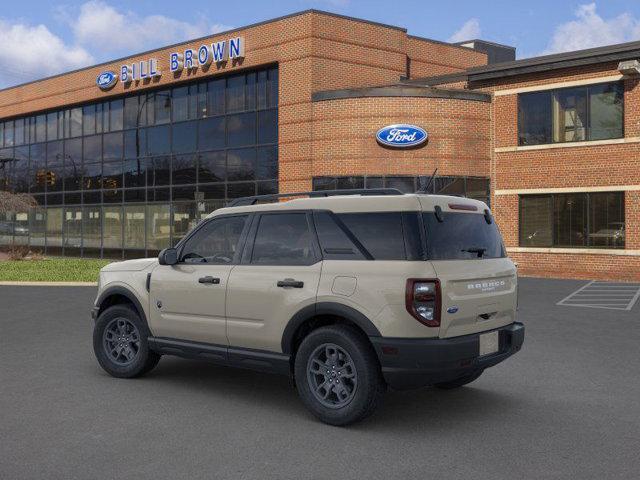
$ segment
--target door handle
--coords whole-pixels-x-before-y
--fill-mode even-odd
[[[220,284],[220,278],[215,278],[211,276],[207,276],[199,278],[198,282],[201,284]]]
[[[302,281],[298,281],[293,279],[287,278],[288,279],[281,280],[277,282],[277,287],[286,287],[299,288],[303,288],[304,286],[304,282]]]

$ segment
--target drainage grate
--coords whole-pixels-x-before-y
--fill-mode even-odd
[[[610,309],[630,311],[640,297],[640,284],[624,283],[616,283],[593,281],[583,286],[565,298],[559,301],[556,305]]]

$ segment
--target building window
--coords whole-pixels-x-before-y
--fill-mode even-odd
[[[623,84],[619,82],[520,94],[518,98],[518,145],[531,145],[623,138],[623,119],[624,101]]]
[[[0,121],[0,189],[35,195],[40,206],[32,212],[10,212],[8,219],[0,219],[13,234],[0,235],[0,245],[30,242],[50,254],[115,257],[154,255],[160,249],[174,244],[205,215],[239,196],[278,193],[278,67],[272,66],[255,71],[237,72],[207,81],[194,81],[146,93],[131,92],[119,98]],[[19,224],[31,221],[41,234],[17,236],[14,231],[26,231]]]
[[[395,188],[405,193],[413,193],[427,189],[427,193],[446,195],[454,195],[477,199],[489,204],[489,179],[481,177],[447,176],[436,177],[429,183],[429,176],[355,176],[313,177],[313,190],[338,190],[368,188]]]
[[[579,193],[544,195],[524,195],[520,197],[520,212],[519,216],[520,232],[520,246],[527,247],[595,248],[625,248],[625,227],[624,192],[604,192],[602,193]]]

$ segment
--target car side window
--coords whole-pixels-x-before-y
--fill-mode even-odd
[[[306,213],[288,213],[286,214],[263,214],[260,218],[256,233],[251,260],[251,264],[274,265],[309,265],[314,263],[315,257],[312,241],[312,235]]]
[[[182,250],[181,262],[189,263],[232,264],[238,252],[240,238],[248,218],[248,215],[241,215],[211,220],[187,240]]]

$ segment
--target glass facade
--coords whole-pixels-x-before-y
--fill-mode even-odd
[[[348,176],[330,177],[313,177],[313,190],[330,190],[372,188],[395,188],[405,193],[413,193],[419,190],[424,191],[429,181],[430,176]],[[442,176],[436,176],[429,186],[427,193],[447,195],[456,195],[481,200],[489,205],[490,197],[490,190],[489,179],[484,177]]]
[[[520,197],[520,246],[531,247],[594,248],[625,248],[625,217],[624,192],[603,192],[601,193],[576,193],[545,195],[524,195]]]
[[[40,206],[29,212],[16,212],[0,217],[0,244],[29,244],[48,253],[78,256],[132,257],[156,254],[160,249],[174,244],[205,215],[237,196],[278,193],[278,69],[273,67],[124,97],[0,122],[0,189],[31,194]]]

